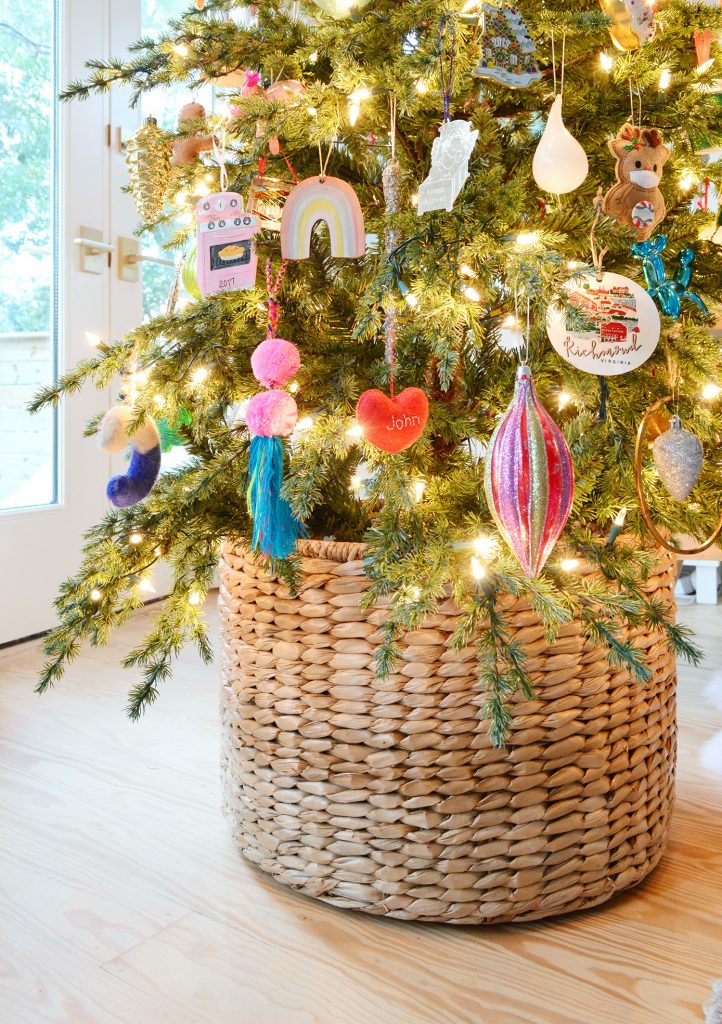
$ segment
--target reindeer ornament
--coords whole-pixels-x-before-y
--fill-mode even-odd
[[[635,231],[638,241],[646,240],[665,216],[666,210],[663,196],[659,187],[663,167],[669,156],[669,151],[662,142],[660,133],[654,128],[639,128],[627,122],[620,130],[616,138],[607,143],[617,161],[615,169],[617,181],[606,194],[603,201],[603,211],[626,227]]]

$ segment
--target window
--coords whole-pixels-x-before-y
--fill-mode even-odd
[[[57,218],[56,188],[58,147],[53,143],[57,128],[56,35],[57,12],[55,0],[18,0],[3,3],[0,21],[0,102],[3,114],[0,130],[0,510],[53,504],[57,497],[57,420],[52,410],[32,417],[25,407],[37,389],[55,380],[57,360],[56,270]]]

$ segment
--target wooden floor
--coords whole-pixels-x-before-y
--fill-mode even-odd
[[[241,860],[219,808],[216,669],[201,666],[189,650],[161,700],[141,724],[131,725],[122,714],[129,678],[116,667],[119,656],[143,630],[146,613],[141,613],[106,650],[85,653],[55,692],[41,699],[30,692],[40,658],[37,643],[0,652],[0,1022],[17,1024],[419,1024],[699,1024],[712,980],[722,978],[722,609],[692,607],[681,616],[699,631],[709,656],[702,670],[681,669],[681,744],[678,801],[669,853],[645,885],[598,910],[545,923],[482,929],[403,924],[335,910],[280,888]],[[710,693],[707,686],[717,672],[721,683]]]

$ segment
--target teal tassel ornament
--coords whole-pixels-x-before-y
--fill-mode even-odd
[[[293,553],[297,539],[306,535],[306,528],[293,514],[287,501],[281,497],[284,453],[281,437],[255,436],[251,439],[249,463],[249,484],[247,492],[248,509],[254,523],[252,546],[254,550],[275,559],[285,559]]]

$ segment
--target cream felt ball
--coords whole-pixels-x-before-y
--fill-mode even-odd
[[[298,412],[295,400],[287,393],[281,390],[264,392],[256,395],[250,400],[246,412],[246,424],[252,435],[267,437],[279,437],[289,435],[293,430],[297,422]]]
[[[258,381],[268,388],[274,388],[282,386],[295,376],[300,366],[300,354],[295,344],[280,338],[268,338],[257,346],[251,357],[251,364],[254,375]]]

